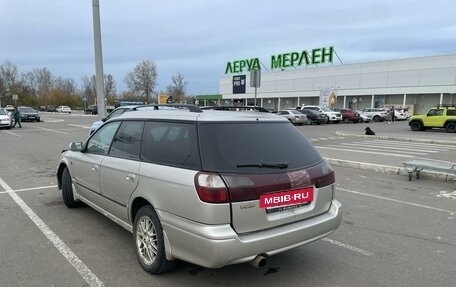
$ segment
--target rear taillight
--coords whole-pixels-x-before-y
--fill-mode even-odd
[[[329,163],[325,162],[325,163],[317,168],[315,168],[309,169],[309,175],[310,173],[312,179],[312,183],[316,188],[320,188],[331,185],[331,184],[335,183],[335,175],[334,171],[332,167]]]
[[[195,186],[199,197],[201,201],[209,203],[228,203],[229,201],[228,191],[226,186],[222,179],[218,174],[212,173],[206,173],[200,172],[195,175]]]

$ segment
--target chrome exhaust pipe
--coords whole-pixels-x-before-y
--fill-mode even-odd
[[[250,264],[256,268],[260,268],[265,266],[267,263],[268,259],[265,255],[259,254],[261,255],[257,255],[251,262],[250,260]]]

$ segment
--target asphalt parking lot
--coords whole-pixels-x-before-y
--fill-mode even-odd
[[[2,155],[0,174],[0,253],[1,262],[0,275],[2,286],[242,286],[250,285],[281,286],[454,286],[456,259],[456,193],[452,182],[430,180],[408,181],[406,176],[335,166],[338,190],[337,197],[343,203],[344,215],[342,226],[327,238],[272,257],[266,267],[257,269],[245,263],[218,269],[206,269],[180,261],[175,270],[159,276],[153,276],[144,272],[136,261],[131,234],[116,224],[90,208],[67,209],[56,186],[55,170],[61,150],[67,148],[70,141],[84,141],[87,137],[88,126],[97,117],[78,114],[56,115],[43,113],[41,123],[23,123],[23,129],[0,130],[0,144]],[[359,125],[329,125],[305,130],[309,138],[334,136],[337,129],[358,131]],[[376,125],[376,129],[386,134],[392,130],[384,125]]]

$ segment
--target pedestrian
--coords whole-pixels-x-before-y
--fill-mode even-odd
[[[16,127],[16,124],[20,125],[19,126],[19,128],[22,128],[21,123],[21,114],[17,107],[15,105],[14,107],[13,116],[15,121],[13,127]]]
[[[391,108],[391,120],[393,124],[395,121],[395,110],[394,106],[392,107]]]

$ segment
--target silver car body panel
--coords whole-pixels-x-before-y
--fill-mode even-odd
[[[219,268],[228,265],[251,261],[259,254],[273,255],[319,239],[329,235],[340,225],[342,217],[342,210],[341,205],[337,200],[333,200],[330,209],[326,213],[304,220],[260,231],[243,234],[237,234],[229,224],[219,225],[207,225],[192,221],[185,220],[167,212],[159,211],[159,215],[165,232],[170,243],[173,257],[209,268]]]

